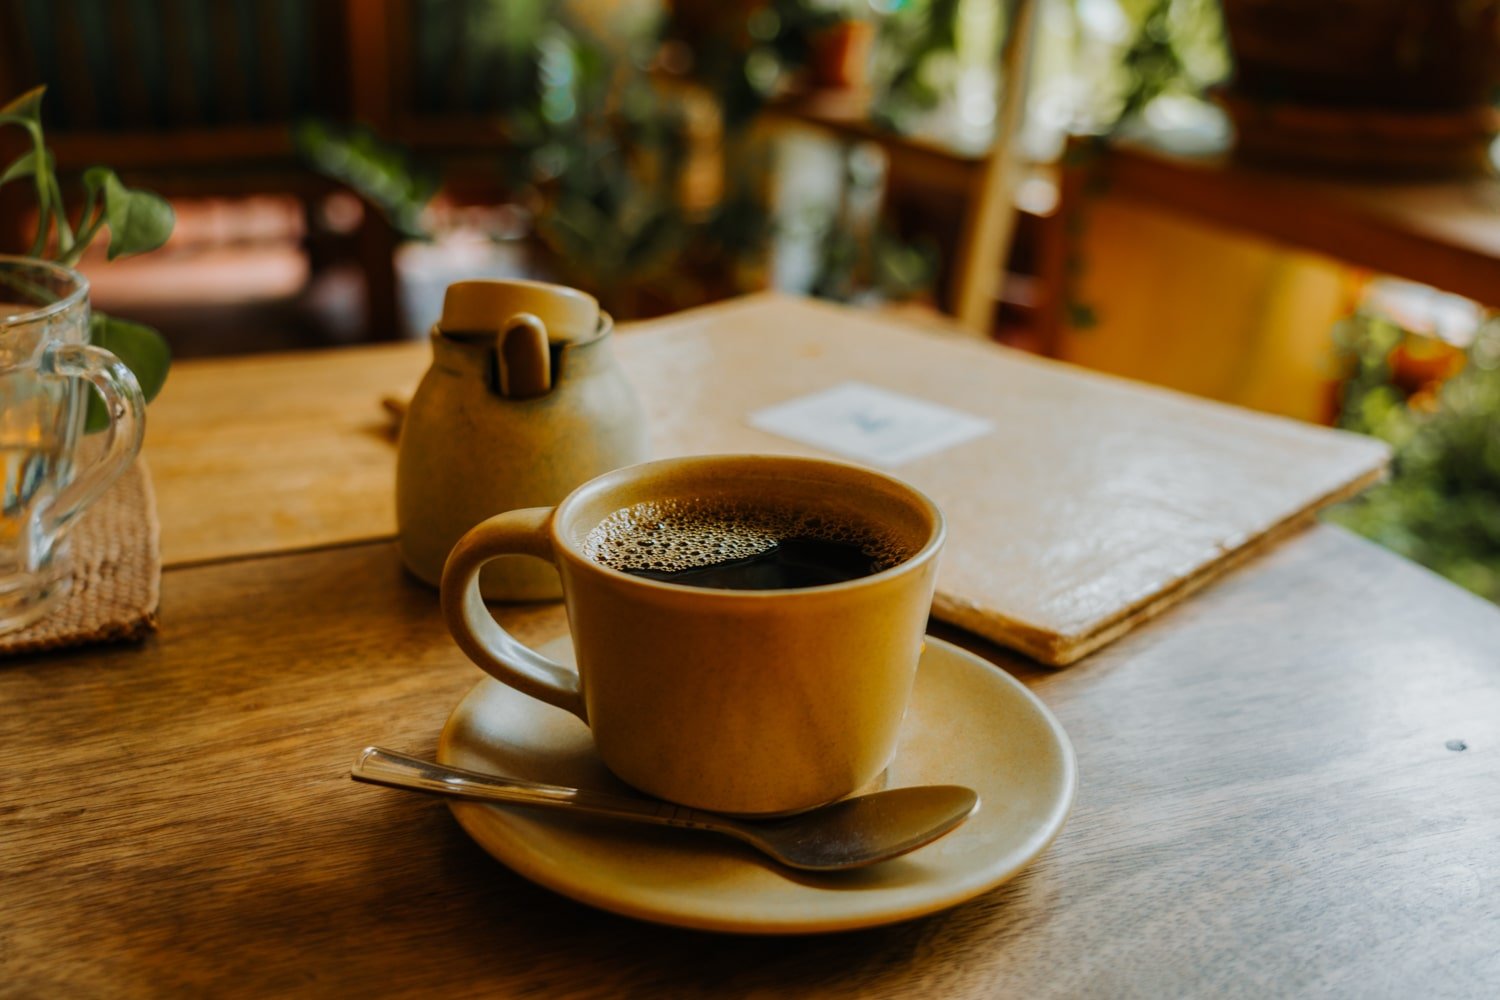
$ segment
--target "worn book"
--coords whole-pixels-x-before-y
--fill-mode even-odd
[[[1352,495],[1383,476],[1389,449],[1374,439],[1271,416],[1093,372],[875,313],[782,296],[757,296],[627,327],[618,339],[619,357],[649,410],[655,457],[724,451],[820,455],[865,464],[909,481],[939,503],[950,526],[934,607],[935,616],[1055,666],[1070,664],[1166,609],[1235,564],[1306,523],[1322,507]]]

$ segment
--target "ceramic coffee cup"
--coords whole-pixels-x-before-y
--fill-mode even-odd
[[[786,813],[808,809],[847,795],[876,778],[892,759],[920,655],[945,529],[942,514],[928,498],[895,478],[854,466],[804,458],[742,455],[670,459],[620,469],[583,484],[555,507],[505,512],[474,527],[455,546],[442,575],[442,613],[459,646],[477,665],[505,684],[578,716],[589,725],[601,759],[619,778],[648,793],[686,806],[745,815]],[[807,510],[871,525],[896,546],[900,562],[853,580],[792,589],[732,590],[645,578],[601,564],[589,555],[589,533],[614,512],[643,503],[719,503]],[[561,577],[578,668],[576,674],[523,645],[498,625],[481,600],[479,570],[492,559],[518,553],[552,561]]]

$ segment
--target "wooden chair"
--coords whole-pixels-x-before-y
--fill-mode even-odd
[[[128,181],[172,197],[290,194],[302,200],[311,221],[314,204],[337,186],[311,172],[296,154],[291,125],[307,117],[346,121],[356,109],[349,71],[357,38],[351,29],[366,0],[309,3],[268,0],[142,0],[102,3],[85,0],[8,0],[0,6],[0,95],[8,97],[45,82],[44,121],[60,174],[66,175],[103,162]],[[394,235],[379,213],[367,208],[358,230],[344,239],[325,234],[309,251],[310,261],[354,257],[365,272],[367,325],[374,339],[394,336],[398,315],[393,261]],[[19,185],[0,189],[3,249],[16,249]]]
[[[990,335],[998,291],[1004,279],[1004,270],[1014,233],[1016,215],[1015,194],[1021,163],[1018,136],[1024,119],[1031,53],[1035,38],[1037,0],[1010,0],[1006,32],[1001,51],[995,141],[972,187],[971,205],[956,254],[951,289],[951,310],[962,326],[979,336]]]
[[[971,154],[919,136],[900,135],[874,126],[869,119],[868,97],[857,94],[817,94],[776,104],[770,116],[825,127],[851,138],[879,143],[891,159],[890,176],[905,187],[957,193],[963,201],[963,226],[952,256],[945,309],[975,336],[988,337],[992,332],[996,302],[1005,277],[1005,266],[1016,227],[1015,191],[1022,164],[1016,142],[1024,117],[1031,54],[1035,37],[1038,0],[1009,0],[998,67],[998,97],[994,139],[987,151]]]

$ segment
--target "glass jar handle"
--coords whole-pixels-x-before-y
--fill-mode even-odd
[[[144,434],[145,402],[137,380],[128,367],[109,351],[93,345],[63,344],[49,348],[43,362],[43,370],[60,376],[86,379],[97,389],[103,398],[109,422],[104,454],[93,462],[60,491],[43,516],[46,530],[53,534],[63,531],[84,508],[98,498],[129,465],[139,451]]]

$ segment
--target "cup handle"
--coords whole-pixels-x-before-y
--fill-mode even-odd
[[[449,553],[441,579],[441,603],[444,620],[458,645],[473,662],[496,679],[536,699],[573,713],[588,722],[578,674],[547,658],[519,642],[495,621],[484,602],[480,590],[480,569],[491,560],[505,555],[529,555],[556,562],[549,534],[554,508],[538,507],[511,511],[489,518],[466,533]]]
[[[127,467],[139,451],[143,437],[145,401],[135,375],[111,352],[93,345],[62,344],[49,347],[43,359],[43,370],[59,376],[86,379],[100,392],[110,419],[104,454],[61,490],[43,517],[49,533],[61,532],[89,504],[96,500]]]

